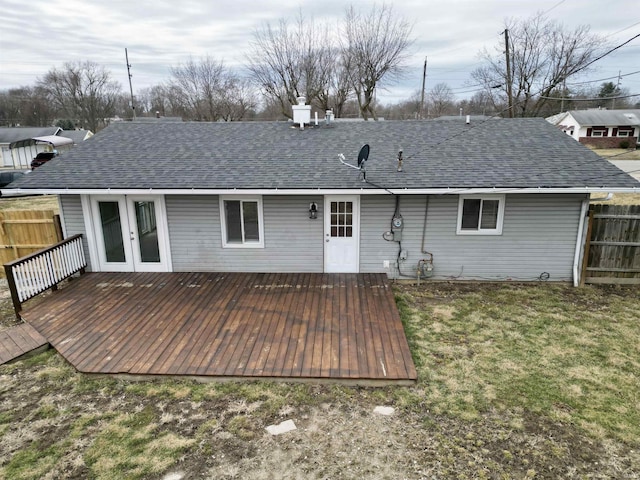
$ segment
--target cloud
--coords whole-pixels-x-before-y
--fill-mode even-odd
[[[182,0],[178,2],[142,0],[115,0],[108,2],[89,2],[77,0],[3,0],[3,25],[0,35],[0,89],[32,84],[53,67],[59,67],[66,61],[92,60],[111,70],[115,79],[125,86],[128,82],[124,54],[126,46],[132,66],[134,90],[139,90],[167,80],[172,66],[209,55],[241,70],[255,30],[268,22],[275,23],[281,18],[293,19],[300,14],[333,25],[332,34],[339,37],[338,24],[348,4],[340,0],[304,0],[293,3],[271,0],[227,0],[212,2]],[[541,0],[535,3],[500,0],[450,0],[443,2],[408,1],[393,3],[394,11],[413,22],[415,41],[411,48],[407,74],[403,81],[380,92],[380,98],[389,101],[401,100],[420,88],[424,58],[428,57],[427,86],[445,82],[458,91],[463,91],[470,82],[470,73],[478,64],[478,52],[483,48],[499,47],[505,19],[511,17],[530,17],[538,12],[549,10],[549,16],[571,27],[591,23],[594,34],[609,35],[635,23],[626,13],[638,10],[632,0],[614,0],[605,8],[609,14],[603,15],[602,2],[593,0],[573,1]],[[617,75],[618,69],[638,68],[638,42],[599,63],[599,76]],[[622,41],[638,32],[638,26],[609,38],[613,42]],[[626,77],[624,87],[640,90],[640,84],[632,77]],[[355,8],[370,8],[371,1],[353,1]]]

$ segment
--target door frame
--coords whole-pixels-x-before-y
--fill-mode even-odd
[[[360,195],[324,195],[324,207],[323,220],[324,224],[323,231],[323,271],[326,273],[360,273]],[[330,205],[331,201],[349,201],[353,202],[353,240],[355,243],[355,253],[356,259],[354,272],[330,272],[328,268],[328,245],[327,238],[330,234],[330,228],[331,216]]]
[[[121,271],[125,272],[144,271],[172,272],[172,262],[165,199],[165,195],[134,195],[118,194],[116,195],[81,195],[81,202],[91,265],[91,270],[96,272],[105,271]],[[161,262],[157,264],[141,264],[135,261],[134,245],[133,240],[125,243],[125,254],[127,261],[121,264],[111,264],[107,267],[102,260],[104,255],[100,230],[97,223],[97,201],[111,201],[119,203],[121,212],[121,225],[123,238],[130,238],[129,227],[135,214],[130,207],[131,202],[145,200],[156,202],[156,224],[158,231],[158,243]],[[125,214],[122,213],[123,205]]]

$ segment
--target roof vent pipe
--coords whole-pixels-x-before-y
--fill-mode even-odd
[[[466,124],[469,125],[470,123],[470,115],[467,115],[466,118]]]
[[[334,114],[332,110],[330,109],[325,111],[325,123],[326,125],[330,125],[333,122],[334,118]]]

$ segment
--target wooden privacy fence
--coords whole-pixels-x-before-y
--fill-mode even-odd
[[[590,208],[582,275],[582,283],[631,284],[640,284],[640,205],[591,205]]]
[[[19,210],[15,211],[0,211],[0,264],[5,264],[41,249],[54,244],[62,240],[62,233],[59,216],[54,214],[53,210]],[[5,274],[0,268],[0,276]]]

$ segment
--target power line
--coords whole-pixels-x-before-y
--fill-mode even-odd
[[[609,96],[605,97],[585,98],[563,97],[552,97],[544,96],[540,95],[539,98],[542,98],[552,100],[558,100],[581,101],[590,101],[607,100],[622,99],[635,97],[640,95],[640,94],[630,94],[632,95],[617,96],[613,97]]]
[[[446,138],[426,148],[432,148],[467,133],[474,128],[478,128],[487,122],[492,121],[492,119],[499,116],[505,112],[522,103],[529,98],[538,96],[544,89],[544,88],[523,100],[518,101],[504,109],[498,112],[492,117],[469,126],[469,128],[461,130],[461,131]],[[621,44],[609,50],[575,71],[574,74],[586,68],[590,65],[610,54],[640,36],[640,34],[637,34]],[[407,161],[422,152],[420,151],[406,157]]]
[[[597,61],[626,45],[632,41],[640,36],[640,34],[636,34],[635,36],[631,38],[619,45],[609,50],[586,64],[573,72],[572,74],[574,74],[585,69]]]
[[[462,129],[457,133],[450,136],[427,147],[432,148],[442,144],[462,135],[467,135],[470,130],[474,128],[478,128],[513,107],[523,102],[525,100],[520,100],[513,105],[500,111],[494,116]],[[585,69],[588,66],[603,58],[636,38],[640,37],[640,33],[621,44],[609,50],[575,72]],[[509,179],[511,182],[530,179],[532,177],[538,177],[563,171],[563,167],[556,170],[550,169],[545,172],[532,175],[528,174],[520,179]],[[604,178],[613,177],[620,175],[624,175],[628,176],[636,171],[628,172],[621,171],[610,175],[600,176],[593,180],[600,180]],[[529,187],[505,187],[499,191],[503,193],[520,191]],[[469,187],[448,192],[453,194],[461,193],[472,189]],[[409,160],[425,150],[424,149],[406,157],[405,161]],[[540,94],[544,88],[533,95],[534,97]],[[591,180],[587,177],[587,181]]]
[[[633,24],[620,30],[609,35],[604,38],[608,38],[612,36],[627,30],[635,26],[640,25],[640,22],[637,22]]]
[[[564,0],[562,0],[547,10],[535,17],[535,19],[537,19],[545,15],[559,6],[566,1]]]
[[[618,75],[611,77],[604,78],[600,79],[581,82],[575,82],[567,83],[567,85],[580,85],[599,82],[618,78],[621,78],[633,75],[640,73],[640,70],[637,71],[622,75]]]

